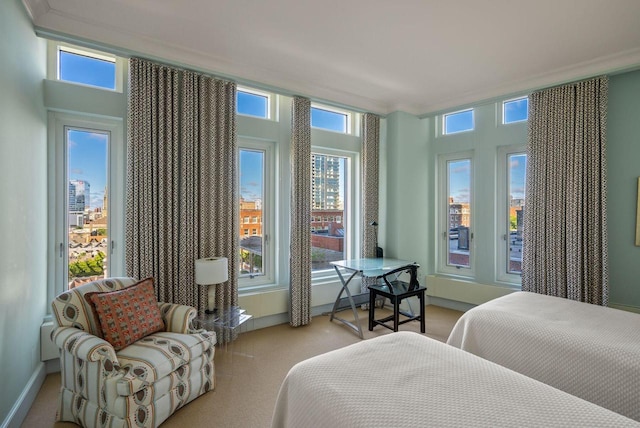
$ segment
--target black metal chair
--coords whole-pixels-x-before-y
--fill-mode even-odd
[[[369,285],[369,331],[372,331],[375,325],[381,325],[396,332],[398,331],[398,326],[407,322],[414,321],[420,321],[421,332],[425,334],[425,295],[426,287],[420,285],[417,278],[417,270],[420,266],[414,263],[387,272],[380,276],[383,284]],[[393,315],[380,319],[375,319],[375,300],[381,298],[388,298],[393,306]],[[412,313],[405,312],[400,310],[400,305],[403,300],[417,295],[420,304],[419,315]],[[402,273],[408,273],[410,278],[408,283],[397,279]],[[400,320],[400,314],[407,318]],[[387,324],[389,321],[393,321],[392,325]]]

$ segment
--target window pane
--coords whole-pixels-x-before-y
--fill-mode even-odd
[[[60,49],[59,56],[59,62],[60,80],[84,84],[108,89],[115,90],[115,62],[69,52]]]
[[[263,252],[264,247],[263,224],[264,215],[263,206],[264,194],[265,152],[260,150],[239,149],[240,177],[240,218],[244,219],[247,224],[251,218],[251,227],[249,228],[245,225],[241,226],[239,233],[240,257],[240,263],[239,270],[240,276],[246,276],[253,277],[259,275],[264,275]]]
[[[313,107],[311,109],[311,125],[312,127],[345,133],[347,132],[347,114],[334,112]]]
[[[344,242],[345,234],[344,225],[341,220],[345,217],[344,207],[345,181],[347,158],[320,154],[312,154],[312,210],[311,214],[312,242],[312,271],[328,269],[332,268],[329,262],[345,259]]]
[[[263,118],[268,118],[269,107],[268,98],[269,97],[241,91],[237,91],[237,113],[247,115]]]
[[[449,240],[447,260],[447,264],[453,266],[470,267],[470,247],[471,236],[470,232],[471,216],[471,183],[470,179],[471,165],[471,159],[461,159],[463,160],[447,161],[447,176],[449,227],[448,236]]]
[[[84,283],[107,276],[108,234],[107,169],[107,158],[109,139],[109,134],[99,132],[68,128],[65,133],[67,150],[68,180],[67,188],[68,258],[68,283],[70,289]]]
[[[474,116],[473,110],[468,110],[444,115],[444,133],[447,134],[472,130],[474,129]]]
[[[526,154],[508,154],[508,179],[509,211],[508,216],[509,220],[508,249],[508,256],[507,273],[521,274],[522,252],[522,247],[523,215],[525,196],[525,179],[526,163],[527,159]]]
[[[507,101],[503,102],[503,123],[505,124],[522,121],[526,121],[528,118],[528,98],[522,98],[515,100]]]

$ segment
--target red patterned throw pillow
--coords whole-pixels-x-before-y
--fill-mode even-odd
[[[104,339],[111,343],[116,351],[125,347],[145,336],[154,332],[164,330],[164,325],[155,294],[152,278],[148,278],[126,288],[111,292],[93,294],[90,298],[95,306],[98,316]]]

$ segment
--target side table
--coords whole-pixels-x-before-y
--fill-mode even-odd
[[[217,342],[220,352],[216,354],[217,373],[221,375],[231,375],[234,367],[238,362],[234,360],[234,356],[238,356],[253,359],[253,349],[248,349],[251,345],[251,341],[245,343],[240,339],[239,334],[253,329],[253,316],[238,306],[232,306],[223,310],[218,310],[212,314],[200,313],[194,320],[194,324],[195,328],[200,328],[215,332],[217,336]]]
[[[246,330],[250,326],[248,321],[253,321],[253,316],[246,313],[246,310],[238,306],[231,306],[223,310],[216,310],[213,314],[201,313],[194,320],[195,328],[203,328],[210,331],[215,331],[218,338],[218,344],[222,344],[226,347],[229,342],[228,338],[232,338]]]

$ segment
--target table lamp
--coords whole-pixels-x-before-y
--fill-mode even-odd
[[[209,286],[208,295],[208,308],[204,313],[211,314],[215,313],[214,304],[215,306],[215,285],[228,281],[228,259],[225,257],[210,257],[206,258],[198,259],[195,262],[195,281],[197,285],[205,285]]]

